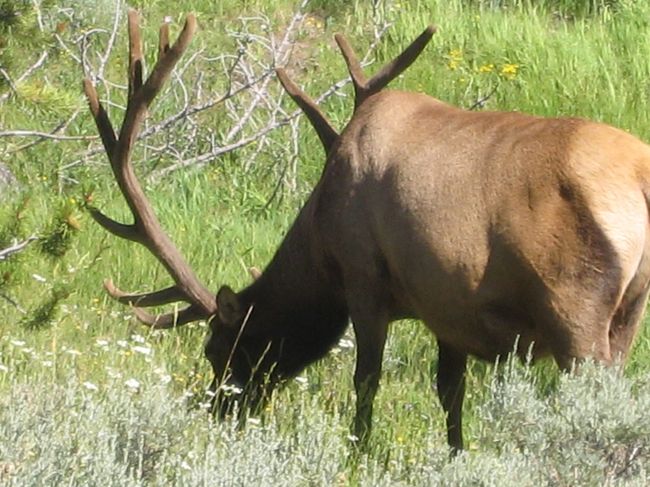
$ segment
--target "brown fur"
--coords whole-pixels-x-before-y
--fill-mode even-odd
[[[369,97],[360,107],[331,152],[325,172],[270,267],[264,272],[286,296],[274,295],[273,306],[295,306],[292,287],[300,297],[310,288],[330,296],[352,317],[359,346],[355,381],[359,397],[356,432],[366,434],[380,373],[382,353],[388,322],[407,317],[422,320],[438,339],[441,349],[439,389],[448,417],[449,444],[462,448],[460,413],[465,356],[469,354],[491,361],[512,351],[516,343],[518,354],[552,355],[561,367],[569,369],[575,359],[592,357],[607,363],[626,356],[647,300],[650,275],[646,190],[650,176],[650,149],[634,137],[611,127],[578,119],[548,119],[516,113],[466,112],[419,94],[385,91]],[[252,304],[251,335],[268,315],[265,308],[256,309],[255,283],[245,294],[245,305]],[[304,229],[297,238],[296,228]]]

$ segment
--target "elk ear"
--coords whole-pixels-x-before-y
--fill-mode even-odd
[[[253,280],[254,281],[256,281],[260,277],[262,273],[259,268],[253,266],[248,269],[249,273]]]
[[[242,306],[238,296],[229,286],[222,286],[218,292],[216,297],[218,314],[222,323],[227,326],[235,326],[243,316]]]

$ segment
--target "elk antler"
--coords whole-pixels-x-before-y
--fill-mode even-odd
[[[381,90],[412,64],[421,53],[432,37],[436,30],[434,26],[430,25],[399,55],[386,65],[369,80],[367,80],[364,74],[360,63],[356,55],[345,37],[341,34],[336,34],[335,39],[342,53],[348,68],[355,90],[355,111],[365,99]]]
[[[175,43],[170,48],[168,24],[164,24],[160,29],[158,59],[147,79],[143,82],[143,59],[139,26],[139,14],[134,10],[128,10],[129,57],[127,106],[120,132],[116,135],[107,113],[100,102],[95,88],[89,79],[84,79],[84,90],[118,185],[130,209],[134,219],[132,224],[118,223],[94,208],[90,208],[91,215],[105,229],[119,237],[137,242],[145,246],[160,262],[173,278],[175,285],[164,290],[141,294],[125,293],[114,286],[111,280],[105,280],[104,286],[111,297],[123,303],[134,305],[136,317],[143,323],[156,328],[169,328],[212,316],[216,311],[216,297],[199,280],[162,228],[135,175],[131,161],[132,148],[149,106],[160,90],[188,45],[196,29],[196,18],[189,14],[183,29]],[[136,306],[148,307],[172,303],[185,300],[190,305],[179,312],[159,315],[153,315]]]
[[[277,68],[276,73],[285,90],[295,102],[302,110],[308,118],[311,124],[316,131],[325,149],[328,154],[332,146],[339,135],[323,113],[313,100],[290,79],[285,70],[281,68]]]
[[[399,55],[392,61],[384,66],[378,73],[369,80],[366,79],[359,61],[343,34],[336,34],[335,39],[341,50],[349,71],[355,90],[355,112],[365,99],[378,92],[411,65],[419,55],[432,37],[436,30],[434,26],[428,26],[418,38],[414,41]],[[290,79],[284,69],[278,68],[276,72],[281,83],[285,90],[305,114],[318,135],[328,155],[339,135],[315,102]]]

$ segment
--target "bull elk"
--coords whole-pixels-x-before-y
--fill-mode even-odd
[[[352,79],[355,93],[354,114],[340,135],[315,104],[280,68],[277,73],[283,86],[308,117],[328,155],[322,176],[265,271],[240,293],[224,285],[216,295],[202,285],[161,228],[129,164],[131,151],[145,112],[189,42],[197,23],[190,15],[176,43],[170,47],[166,25],[160,31],[159,60],[144,82],[137,13],[129,12],[130,57],[128,102],[121,129],[117,136],[91,82],[85,80],[85,93],[117,181],[133,214],[134,224],[119,224],[93,208],[92,217],[110,232],[145,245],[167,270],[176,284],[166,289],[146,294],[124,293],[106,280],[107,293],[122,303],[133,305],[137,319],[154,328],[169,328],[208,318],[211,332],[204,351],[214,370],[214,387],[229,383],[242,388],[237,399],[259,400],[274,386],[328,353],[352,320],[358,348],[354,379],[357,401],[354,431],[362,438],[368,434],[389,322],[403,318],[421,319],[438,339],[437,389],[446,417],[448,443],[455,449],[462,448],[461,416],[467,355],[491,361],[512,351],[537,357],[552,355],[561,369],[570,369],[574,361],[591,357],[606,364],[625,359],[644,312],[650,281],[650,240],[648,236],[648,199],[650,195],[650,148],[629,134],[606,125],[575,118],[544,118],[517,113],[469,112],[422,94],[382,89],[417,58],[435,31],[429,27],[404,52],[368,81],[354,53],[342,35],[336,37]],[[180,312],[152,316],[141,308],[184,301],[189,305]]]

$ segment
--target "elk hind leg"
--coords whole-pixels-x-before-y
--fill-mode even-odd
[[[646,280],[641,286],[636,286],[636,276],[625,294],[613,317],[609,330],[609,338],[611,355],[613,360],[618,363],[624,363],[628,356],[633,340],[639,329],[646,306],[650,289],[650,281]]]

